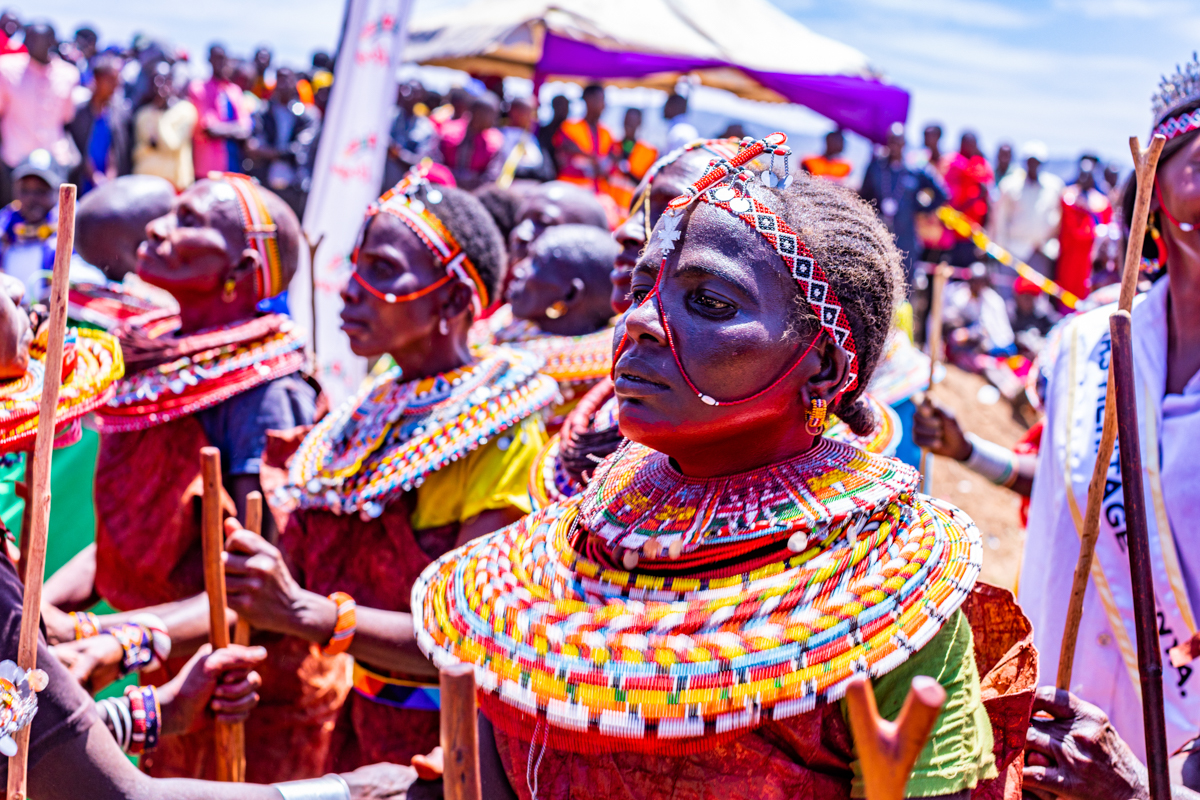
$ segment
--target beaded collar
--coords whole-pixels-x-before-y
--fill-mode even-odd
[[[183,337],[164,335],[148,336],[147,327],[158,333],[157,321],[152,317],[146,326],[123,326],[118,329],[129,365],[142,368],[119,382],[113,399],[96,413],[97,423],[101,433],[115,433],[147,429],[204,410],[265,383],[296,372],[304,367],[304,341],[296,332],[290,319],[284,315],[268,315],[241,322],[210,329]],[[178,319],[173,317],[172,328],[178,328]],[[163,312],[164,320],[169,319],[170,312]]]
[[[976,526],[953,506],[913,493],[919,475],[911,468],[840,443],[826,441],[796,459],[741,475],[695,481],[673,470],[664,455],[629,443],[604,462],[586,491],[440,557],[424,571],[413,588],[412,606],[419,645],[439,669],[460,661],[473,664],[483,707],[494,725],[527,741],[548,724],[556,749],[580,752],[687,753],[716,746],[766,722],[796,716],[843,697],[847,681],[858,673],[878,677],[890,672],[929,642],[969,593],[979,573],[983,547]],[[614,563],[619,548],[652,541],[684,541],[686,550],[674,558],[660,549],[631,570]]]
[[[609,375],[612,368],[613,329],[609,328],[579,336],[565,336],[546,333],[531,321],[512,318],[510,306],[505,306],[482,323],[492,325],[491,339],[494,343],[510,345],[537,354],[546,361],[540,371],[562,384],[579,383],[591,384]]]
[[[94,330],[70,328],[67,333],[61,386],[56,414],[56,446],[64,446],[77,440],[78,428],[72,424],[109,400],[114,392],[114,385],[123,374],[124,365],[119,344],[111,335]],[[44,328],[30,347],[30,361],[28,371],[21,377],[0,382],[0,451],[13,452],[30,448],[36,436],[40,402],[44,379],[48,329]]]
[[[305,508],[360,514],[368,519],[379,517],[390,502],[423,483],[426,476],[487,443],[490,439],[552,403],[558,394],[555,381],[537,372],[542,359],[523,351],[500,347],[476,349],[477,361],[456,371],[403,383],[397,366],[368,381],[359,394],[325,417],[304,439],[289,468],[289,484],[279,500]]]

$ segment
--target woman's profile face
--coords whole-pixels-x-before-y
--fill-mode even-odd
[[[1157,176],[1162,202],[1173,217],[1180,222],[1193,224],[1198,229],[1191,232],[1184,232],[1164,220],[1166,229],[1164,233],[1176,241],[1188,236],[1192,241],[1200,242],[1200,135],[1195,135],[1177,152],[1158,167]]]
[[[704,437],[728,438],[740,429],[760,431],[773,425],[794,427],[803,424],[802,387],[822,369],[822,356],[815,348],[781,384],[755,400],[737,405],[711,406],[697,397],[678,368],[653,298],[644,302],[658,281],[658,294],[669,322],[677,354],[696,390],[724,402],[754,395],[780,378],[810,346],[812,331],[796,331],[798,287],[779,255],[756,231],[719,208],[698,201],[677,226],[683,232],[664,260],[664,218],[658,223],[648,249],[632,272],[631,293],[635,303],[620,320],[614,342],[625,340],[613,370],[621,430],[626,437],[669,455]]]

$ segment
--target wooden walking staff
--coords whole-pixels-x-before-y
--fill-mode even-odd
[[[946,698],[946,691],[932,677],[915,676],[904,704],[894,723],[879,716],[872,687],[868,677],[859,675],[849,683],[846,693],[848,713],[856,750],[862,769],[866,800],[902,800],[911,771],[927,741]]]
[[[482,800],[478,750],[478,730],[474,670],[472,665],[459,663],[440,670],[441,744],[443,751],[443,781],[445,800]]]
[[[309,236],[307,232],[302,232],[309,251],[310,259],[310,298],[311,320],[311,344],[314,361],[314,373],[315,371],[315,360],[317,353],[317,303],[316,296],[317,290],[316,267],[316,255],[325,237],[324,233],[320,234],[314,242]]]
[[[1119,451],[1133,598],[1148,775],[1151,800],[1168,800],[1170,794],[1161,659],[1146,515],[1132,347],[1131,314],[1122,308],[1109,319],[1112,345],[1110,381],[1116,385],[1116,402],[1115,407],[1120,444]]]
[[[62,184],[59,190],[59,210],[56,250],[51,285],[48,345],[32,468],[28,473],[27,504],[32,506],[27,553],[23,547],[22,569],[25,583],[17,662],[26,671],[36,668],[42,588],[43,584],[50,508],[50,473],[57,407],[62,374],[62,363],[67,314],[68,272],[73,249],[76,189],[73,184]],[[7,794],[8,800],[25,800],[30,728],[26,726],[14,736],[18,747],[17,753],[9,759]]]
[[[943,261],[934,269],[929,315],[928,336],[930,367],[927,393],[932,391],[937,367],[941,360],[944,289],[950,273],[948,265]],[[922,448],[921,469],[923,480],[922,491],[926,494],[932,493],[933,456],[929,450]]]
[[[1118,419],[1116,414],[1105,413],[1097,455],[1088,491],[1087,504],[1080,539],[1080,551],[1075,569],[1060,652],[1056,688],[1070,690],[1074,657],[1083,605],[1099,532],[1101,507],[1111,457],[1117,433]],[[1158,135],[1151,140],[1150,147],[1143,151],[1137,136],[1129,139],[1136,172],[1136,199],[1124,264],[1118,309],[1128,312],[1131,308],[1140,271],[1141,255],[1157,165],[1165,140],[1164,136]],[[1113,365],[1111,355],[1104,409],[1114,408],[1116,403]]]
[[[206,589],[209,600],[210,616],[210,640],[215,650],[230,645],[229,630],[226,620],[226,599],[224,567],[222,557],[224,546],[222,503],[222,486],[220,454],[216,447],[201,447],[200,456],[203,485],[202,510],[202,548]],[[233,729],[242,727],[217,720],[215,726],[216,780],[231,782],[243,782],[245,769],[244,734],[240,736]]]

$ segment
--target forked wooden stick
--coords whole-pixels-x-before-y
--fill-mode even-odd
[[[1097,455],[1088,491],[1087,503],[1080,540],[1080,551],[1074,573],[1058,663],[1057,688],[1069,691],[1080,621],[1100,525],[1100,514],[1106,480],[1117,432],[1117,415],[1106,411],[1116,407],[1116,386],[1110,357],[1103,424]],[[1152,138],[1149,149],[1143,150],[1137,137],[1130,137],[1130,145],[1136,172],[1136,199],[1123,270],[1118,310],[1129,312],[1131,308],[1140,271],[1141,255],[1157,165],[1165,140],[1161,134]]]
[[[942,338],[942,325],[944,302],[944,289],[951,271],[946,263],[942,262],[934,269],[928,325],[930,365],[927,394],[932,392],[937,366],[941,360]],[[921,463],[921,470],[923,478],[923,492],[929,495],[932,491],[933,457],[929,450],[922,448]]]
[[[915,763],[927,741],[946,697],[946,691],[932,677],[915,676],[903,706],[895,722],[887,721],[879,715],[870,681],[864,675],[851,680],[846,692],[849,720],[854,738],[855,748],[861,764],[866,800],[903,800],[908,779]]]
[[[210,616],[210,639],[214,650],[230,645],[229,632],[225,614],[226,606],[225,576],[222,555],[224,548],[222,505],[222,481],[219,449],[213,447],[202,447],[200,453],[201,467],[203,482],[202,513],[202,548],[206,589],[209,600]],[[217,720],[215,726],[216,780],[241,783],[244,779],[244,740],[238,741],[231,725]]]
[[[68,274],[74,239],[76,186],[64,183],[59,190],[59,209],[56,251],[51,284],[48,344],[32,468],[29,474],[27,505],[32,504],[28,549],[22,562],[25,583],[17,662],[26,671],[36,668],[41,598],[43,585],[51,498],[50,473],[57,407],[60,388],[67,313]],[[26,800],[28,753],[30,728],[27,726],[16,734],[17,753],[9,759],[7,794],[8,800]]]
[[[444,768],[443,783],[446,800],[482,800],[478,750],[478,732],[474,672],[473,665],[460,663],[440,670],[441,738]]]

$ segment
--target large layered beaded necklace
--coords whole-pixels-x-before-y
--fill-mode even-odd
[[[124,366],[121,350],[116,338],[92,329],[68,329],[65,343],[63,373],[56,414],[56,446],[64,446],[78,439],[79,428],[73,424],[86,414],[107,402],[114,392],[114,384],[122,377]],[[48,328],[44,328],[31,344],[29,366],[24,376],[0,382],[0,450],[8,452],[29,449],[36,435],[40,401],[44,381]],[[72,432],[71,436],[63,437],[63,432]]]
[[[982,550],[977,528],[952,506],[914,493],[919,476],[909,466],[827,439],[803,455],[750,473],[696,480],[676,472],[666,456],[630,442],[608,458],[584,491],[444,556],[425,570],[413,590],[412,604],[419,645],[439,668],[459,661],[474,664],[483,706],[494,724],[527,741],[548,725],[556,749],[584,752],[631,751],[677,754],[713,747],[765,722],[793,717],[843,697],[847,680],[857,674],[885,675],[930,641],[971,590],[979,572]],[[630,570],[620,565],[632,547],[652,554]]]
[[[533,322],[513,318],[507,305],[481,324],[490,327],[490,341],[496,344],[513,346],[537,354],[546,361],[540,372],[557,380],[566,398],[581,385],[588,387],[609,374],[612,368],[613,332],[611,328],[577,336],[554,335],[544,332]],[[481,331],[475,331],[473,337],[481,337]]]
[[[281,499],[297,502],[301,508],[325,509],[339,514],[358,512],[366,518],[380,517],[388,503],[421,484],[426,476],[487,443],[490,439],[554,402],[558,394],[555,381],[537,372],[542,359],[523,351],[501,347],[475,349],[476,361],[452,372],[401,383],[399,367],[393,367],[369,381],[358,395],[324,418],[307,436],[290,464],[289,485]]]
[[[265,383],[298,371],[305,365],[304,341],[295,331],[293,323],[284,314],[268,316],[207,330],[180,339],[182,352],[174,353],[165,360],[136,372],[120,382],[111,401],[97,413],[98,426],[104,434],[141,430],[197,413]],[[153,336],[149,341],[169,343],[171,336]]]

